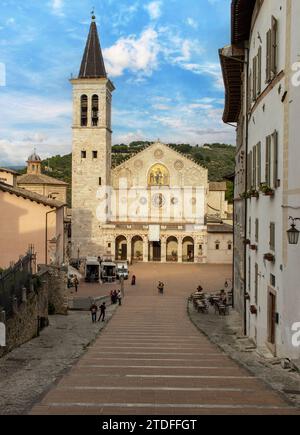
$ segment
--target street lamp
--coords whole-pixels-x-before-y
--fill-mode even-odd
[[[287,231],[289,244],[292,245],[297,245],[299,241],[299,239],[300,231],[297,230],[295,221],[300,221],[300,218],[297,218],[289,217],[289,221],[290,219],[292,221],[291,228]]]

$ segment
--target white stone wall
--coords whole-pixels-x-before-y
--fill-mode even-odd
[[[247,277],[250,300],[247,304],[247,329],[250,337],[254,339],[259,347],[266,347],[279,356],[291,356],[295,351],[291,345],[291,323],[297,321],[297,316],[300,311],[299,292],[296,285],[300,277],[293,253],[297,248],[288,248],[286,240],[287,220],[289,213],[296,213],[282,207],[286,205],[300,206],[300,187],[297,162],[300,158],[298,141],[299,133],[299,89],[290,87],[291,61],[297,61],[300,51],[299,19],[299,2],[291,0],[283,2],[279,0],[265,0],[253,25],[250,41],[249,61],[251,70],[253,56],[257,54],[259,44],[262,48],[262,94],[253,105],[249,123],[249,153],[257,143],[261,141],[261,153],[262,182],[266,181],[265,174],[266,138],[276,130],[278,134],[278,173],[279,185],[274,187],[275,193],[273,198],[260,194],[259,199],[248,200],[248,236],[252,244],[257,244],[256,252],[247,248]],[[265,82],[266,58],[266,34],[271,25],[272,15],[278,20],[278,74],[269,85]],[[276,294],[276,313],[278,313],[278,322],[275,326],[275,347],[269,344],[269,292]],[[275,250],[270,249],[270,223],[275,223]],[[258,297],[255,301],[255,264],[258,264]],[[264,260],[264,254],[271,252],[275,255],[275,263]],[[255,222],[257,218],[259,222],[258,242],[255,241]],[[257,305],[257,315],[250,314],[250,305]]]
[[[113,89],[110,81],[103,79],[93,79],[91,80],[72,80],[73,88],[73,129],[72,182],[72,254],[77,257],[79,248],[80,256],[95,255],[101,255],[103,251],[103,243],[99,234],[99,221],[96,214],[98,202],[97,195],[99,187],[99,178],[101,178],[101,185],[110,185],[111,149],[111,127],[110,122],[111,100],[111,93]],[[92,127],[91,116],[91,101],[94,94],[99,96],[99,122],[97,127]],[[81,95],[88,95],[88,123],[87,127],[81,127]],[[93,158],[93,150],[98,152],[97,158]],[[86,151],[86,158],[82,158],[82,151]]]

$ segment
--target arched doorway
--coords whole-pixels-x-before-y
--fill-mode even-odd
[[[149,242],[149,261],[157,262],[161,262],[161,243],[160,241],[158,242]]]
[[[182,250],[183,258],[182,256],[183,262],[194,262],[194,241],[192,237],[185,237],[183,240]]]
[[[116,251],[115,249],[116,255],[116,260],[120,260],[124,261],[127,260],[127,240],[125,236],[118,236],[116,239]]]
[[[143,240],[141,236],[136,236],[132,238],[132,251],[131,256],[133,261],[143,261]]]
[[[166,243],[167,257],[166,256],[167,262],[178,262],[178,239],[175,237],[172,236],[168,238]]]

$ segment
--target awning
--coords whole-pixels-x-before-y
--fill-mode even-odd
[[[244,66],[244,50],[233,46],[228,46],[219,50],[219,53],[225,88],[225,105],[223,117],[223,122],[238,122],[239,115],[241,110],[242,94],[242,74]]]
[[[231,11],[231,43],[234,45],[238,45],[249,39],[250,32],[251,28],[252,17],[256,1],[257,0],[232,0]]]

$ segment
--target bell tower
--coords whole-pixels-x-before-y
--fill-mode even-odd
[[[106,222],[99,222],[96,215],[97,201],[97,192],[100,186],[110,186],[111,172],[111,141],[112,135],[111,124],[112,94],[115,88],[107,76],[98,34],[95,15],[93,15],[78,78],[70,79],[73,87],[73,123],[72,168],[72,256],[100,256],[103,250],[99,233],[99,225]]]

